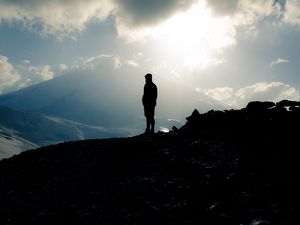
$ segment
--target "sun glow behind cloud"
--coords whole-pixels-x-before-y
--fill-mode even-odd
[[[217,65],[223,62],[220,56],[224,48],[235,44],[235,29],[228,17],[214,17],[205,4],[199,2],[193,6],[188,10],[184,12],[178,13],[166,21],[154,27],[142,29],[131,33],[131,38],[136,39],[144,40],[151,37],[158,45],[159,53],[165,56],[168,60],[177,64],[180,63],[191,70],[204,69],[210,66]]]

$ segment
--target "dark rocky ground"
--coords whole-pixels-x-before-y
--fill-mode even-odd
[[[23,224],[56,225],[64,224],[105,225],[146,225],[163,224],[190,225],[194,224],[213,225],[257,225],[276,224],[281,225],[300,224],[298,206],[300,189],[299,178],[299,126],[300,117],[299,102],[282,101],[276,104],[269,102],[251,102],[245,109],[224,111],[210,111],[202,115],[195,111],[187,119],[187,123],[179,129],[175,128],[169,133],[158,133],[152,136],[141,135],[136,137],[68,142],[25,152],[17,156],[0,161],[0,224],[11,225]]]

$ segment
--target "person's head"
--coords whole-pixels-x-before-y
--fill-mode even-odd
[[[146,82],[152,81],[152,74],[149,73],[145,75]]]

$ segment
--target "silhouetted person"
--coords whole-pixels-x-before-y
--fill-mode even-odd
[[[152,82],[152,75],[148,73],[148,74],[145,75],[145,80],[144,91],[142,99],[143,104],[144,108],[144,114],[146,118],[146,128],[145,133],[154,133],[155,121],[154,117],[155,111],[156,102],[157,96],[157,89],[156,85]]]

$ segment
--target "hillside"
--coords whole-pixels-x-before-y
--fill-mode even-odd
[[[9,157],[15,154],[17,154],[23,151],[41,146],[60,143],[65,141],[89,139],[93,138],[124,137],[132,136],[129,130],[121,129],[106,128],[97,126],[91,126],[68,120],[52,117],[42,115],[38,113],[20,112],[7,107],[0,106],[0,159]]]
[[[24,152],[11,158],[0,161],[0,220],[0,224],[117,224],[139,225],[146,224],[178,224],[182,225],[201,224],[235,225],[298,224],[299,174],[300,165],[297,155],[298,147],[298,134],[292,127],[299,123],[300,115],[299,102],[283,101],[276,103],[269,102],[250,102],[246,108],[238,110],[216,111],[212,110],[202,114],[196,110],[188,117],[185,125],[179,128],[174,127],[170,133],[157,133],[151,137],[143,135],[127,138],[98,139],[81,141],[72,141]]]
[[[39,147],[35,144],[18,136],[18,134],[15,130],[9,129],[3,126],[2,127],[0,122],[0,160],[4,158],[8,158],[23,151],[30,149],[36,148]]]

